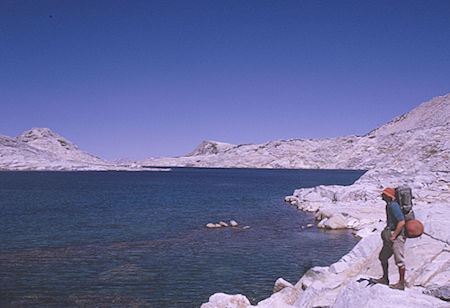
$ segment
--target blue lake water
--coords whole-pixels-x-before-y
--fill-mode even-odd
[[[315,222],[313,215],[301,212],[283,201],[286,195],[291,195],[296,188],[327,184],[349,185],[362,175],[364,171],[319,170],[211,169],[175,168],[170,172],[0,172],[0,307],[198,307],[216,292],[245,294],[253,304],[271,295],[275,280],[281,277],[295,284],[309,267],[330,265],[352,249],[356,242],[350,231],[327,231],[314,228],[301,231],[300,226]],[[229,228],[207,229],[205,224],[235,219],[241,227],[248,225],[251,229],[243,230]]]

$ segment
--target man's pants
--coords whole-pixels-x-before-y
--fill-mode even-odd
[[[392,242],[387,239],[388,235],[387,237],[386,233],[384,237],[382,234],[383,242],[383,247],[379,255],[379,260],[383,263],[388,263],[388,259],[394,254],[395,263],[399,267],[405,267],[404,248],[406,240],[406,236],[402,233]],[[389,233],[385,231],[382,232]]]

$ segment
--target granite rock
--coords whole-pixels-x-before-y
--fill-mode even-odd
[[[244,296],[239,294],[237,295],[231,295],[223,293],[216,293],[210,297],[208,302],[201,305],[201,308],[246,308],[251,305],[250,304],[249,300]]]
[[[270,307],[270,303],[292,307],[377,307],[389,305],[395,307],[449,307],[448,297],[450,270],[450,235],[448,231],[450,191],[450,94],[433,99],[361,137],[351,136],[320,140],[294,140],[270,142],[259,146],[251,145],[230,148],[224,153],[217,154],[227,167],[231,159],[233,166],[249,166],[248,160],[253,160],[253,167],[318,168],[329,168],[368,169],[366,173],[351,186],[336,185],[297,189],[292,196],[287,196],[284,200],[301,210],[314,212],[319,228],[330,228],[343,227],[353,229],[360,240],[354,248],[337,262],[327,267],[314,267],[305,273],[294,286],[295,292],[289,286],[257,304]],[[393,290],[383,285],[368,286],[365,282],[356,282],[361,278],[380,277],[382,273],[378,255],[382,245],[380,234],[385,225],[385,205],[380,196],[381,189],[389,186],[393,187],[407,185],[413,189],[415,217],[424,224],[425,232],[420,238],[407,239],[405,249],[407,271],[406,272],[407,287],[405,291]],[[399,277],[392,257],[389,262],[389,275],[391,282],[396,282]],[[197,156],[198,164],[213,165],[215,161],[206,156]],[[289,294],[283,301],[283,291]]]

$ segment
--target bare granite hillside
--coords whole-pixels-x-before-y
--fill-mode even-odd
[[[424,103],[406,114],[398,117],[364,136],[349,136],[326,139],[297,139],[272,141],[262,144],[235,145],[204,141],[195,151],[184,157],[168,158],[148,158],[136,163],[140,165],[155,166],[223,167],[228,168],[302,168],[325,169],[370,169],[380,166],[390,164],[398,168],[408,169],[413,168],[424,168],[432,170],[448,170],[449,166],[447,162],[449,157],[450,141],[449,127],[450,123],[450,93]]]
[[[114,168],[113,164],[80,150],[76,145],[48,129],[49,128],[34,128],[25,132],[14,138],[4,136],[0,136],[0,170],[106,170]]]
[[[404,131],[413,130],[420,128],[428,128],[448,125],[450,121],[450,94],[447,95],[436,97],[428,101],[423,103],[416,108],[405,114],[401,115],[384,125],[370,132],[369,135],[387,135]]]

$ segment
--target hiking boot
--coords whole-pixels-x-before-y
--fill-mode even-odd
[[[389,280],[387,278],[383,277],[379,278],[371,278],[371,281],[378,284],[382,284],[389,285]]]
[[[390,288],[400,290],[404,290],[405,288],[406,282],[404,280],[400,280],[398,283],[389,285]]]

